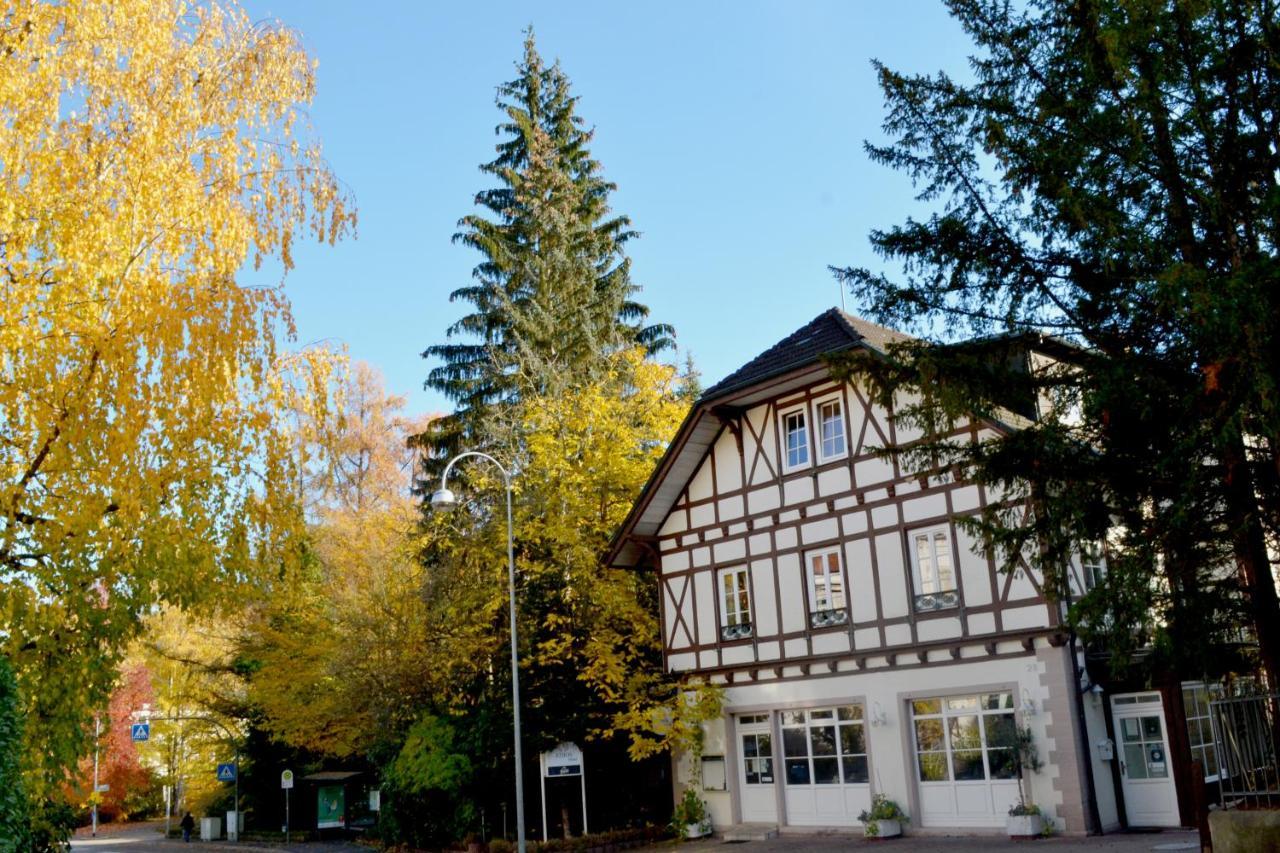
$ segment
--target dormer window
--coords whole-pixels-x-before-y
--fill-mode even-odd
[[[810,462],[810,452],[806,413],[804,409],[798,409],[783,414],[782,418],[784,441],[785,464],[784,468],[789,471],[807,466]]]
[[[723,640],[734,640],[750,637],[752,633],[748,570],[744,567],[722,569],[719,573],[723,607],[721,613],[721,636]]]
[[[842,402],[837,398],[819,402],[816,407],[816,416],[819,432],[819,461],[825,462],[845,456],[847,451],[846,430]]]

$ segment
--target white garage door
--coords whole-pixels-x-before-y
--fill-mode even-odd
[[[1012,692],[993,692],[980,694],[916,699],[911,704],[914,734],[915,764],[919,789],[920,825],[927,827],[998,827],[1004,825],[1009,806],[1018,799],[1017,773],[1013,750],[1005,746],[1016,726]]]
[[[835,707],[781,712],[785,788],[784,792],[787,822],[792,825],[827,826],[858,826],[857,815],[870,805],[869,772],[863,707],[860,703]]]

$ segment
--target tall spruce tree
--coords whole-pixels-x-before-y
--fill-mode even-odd
[[[533,32],[528,29],[516,78],[498,88],[497,106],[504,115],[495,159],[480,168],[500,185],[477,194],[475,201],[485,212],[464,216],[454,240],[479,251],[484,258],[473,270],[473,284],[453,290],[450,300],[470,303],[471,310],[447,330],[448,342],[428,347],[422,356],[444,362],[430,371],[425,387],[442,392],[459,406],[456,414],[437,422],[423,442],[439,454],[455,449],[465,434],[471,444],[480,439],[476,427],[491,407],[529,393],[541,394],[598,377],[608,354],[638,343],[654,354],[673,345],[673,329],[666,324],[646,325],[648,309],[633,299],[640,288],[632,281],[625,246],[636,234],[628,217],[611,213],[608,198],[616,186],[606,180],[588,148],[593,133],[576,112],[577,100],[559,63],[547,66],[537,52]]]
[[[875,249],[904,270],[899,279],[861,268],[836,269],[868,313],[884,321],[933,332],[936,343],[898,346],[887,361],[839,364],[870,378],[886,402],[894,390],[918,392],[920,401],[897,413],[939,436],[968,413],[1001,418],[1001,407],[1038,398],[1057,402],[1058,413],[983,443],[933,439],[909,451],[921,465],[954,464],[966,476],[1005,488],[1015,500],[989,508],[980,526],[1008,561],[1029,553],[1061,600],[1067,596],[1062,567],[1078,543],[1111,535],[1108,578],[1071,614],[1077,627],[1123,652],[1153,647],[1152,660],[1211,675],[1241,665],[1238,627],[1252,628],[1256,658],[1273,688],[1280,683],[1280,610],[1268,548],[1280,531],[1280,340],[1280,265],[1280,26],[1271,0],[1124,2],[1120,0],[949,0],[949,9],[977,45],[971,84],[942,75],[910,76],[876,65],[887,104],[889,145],[867,147],[872,159],[909,174],[937,213],[871,235]],[[1019,353],[1046,333],[1069,342],[1059,367],[1029,375]],[[943,345],[977,333],[987,337],[974,343]]]

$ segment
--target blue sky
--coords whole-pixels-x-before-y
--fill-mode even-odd
[[[358,237],[333,247],[301,246],[287,285],[298,320],[300,343],[333,340],[382,370],[392,391],[408,396],[412,412],[447,411],[449,401],[421,387],[430,365],[418,353],[438,341],[464,308],[447,302],[449,292],[468,281],[477,255],[450,242],[458,218],[472,211],[472,196],[489,184],[476,167],[493,156],[496,84],[511,78],[525,26],[533,23],[542,55],[560,59],[580,98],[580,114],[597,129],[593,152],[617,187],[614,208],[631,216],[642,237],[630,245],[634,274],[654,320],[672,323],[709,385],[841,298],[827,265],[879,265],[866,242],[869,229],[894,224],[915,208],[908,180],[868,161],[862,140],[878,138],[884,105],[869,61],[874,57],[899,70],[964,72],[969,44],[938,2],[928,0],[817,2],[487,3],[455,4],[307,0],[252,0],[245,5],[254,19],[275,18],[298,30],[319,66],[319,91],[309,115],[332,165],[356,196],[360,218]]]

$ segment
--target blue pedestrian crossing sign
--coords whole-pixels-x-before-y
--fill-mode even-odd
[[[224,782],[231,782],[236,780],[236,768],[234,763],[220,763],[217,767],[217,780]]]
[[[147,721],[142,723],[135,723],[131,724],[131,737],[133,741],[140,742],[149,741],[150,725]]]

